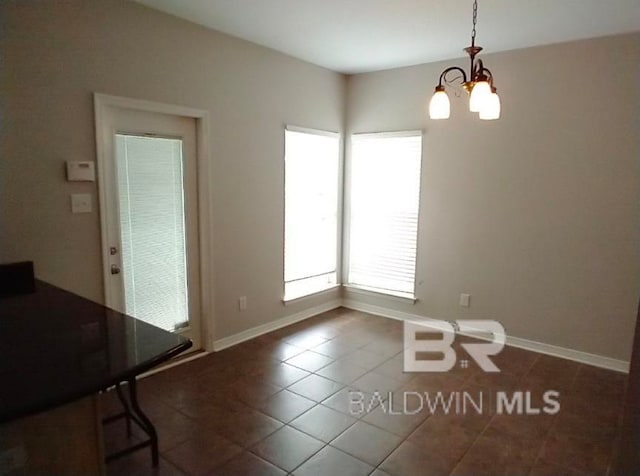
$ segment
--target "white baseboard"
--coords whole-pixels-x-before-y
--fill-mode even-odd
[[[507,345],[562,358],[594,366],[629,374],[630,366],[630,362],[576,350],[529,340],[517,337],[507,336]]]
[[[398,320],[439,321],[441,320],[395,310],[348,299],[335,300],[305,310],[300,312],[241,332],[218,340],[213,342],[213,350],[218,351],[306,319],[341,306],[350,309]],[[535,352],[562,358],[598,367],[625,373],[629,373],[630,362],[580,351],[512,336],[507,336],[506,344],[512,346]]]
[[[562,358],[598,367],[625,373],[629,373],[630,366],[629,362],[567,348],[552,345],[512,336],[507,336],[506,344],[512,346],[535,352]],[[407,313],[369,304],[347,299],[342,301],[342,306],[350,309],[399,320],[438,321],[438,319]]]
[[[372,314],[397,320],[438,321],[438,319],[434,319],[424,316],[398,311],[383,307],[364,303],[348,299],[343,299],[342,304],[343,307],[354,310]]]
[[[330,310],[341,307],[342,303],[340,300],[334,300],[327,303],[322,304],[288,316],[246,330],[218,340],[213,342],[213,351],[219,351],[232,346],[259,336],[298,322]]]

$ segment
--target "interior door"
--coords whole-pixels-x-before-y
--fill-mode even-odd
[[[106,215],[106,235],[105,284],[106,305],[168,331],[184,334],[194,342],[193,349],[200,349],[200,272],[199,268],[196,121],[192,118],[113,107],[109,107],[103,119],[102,138],[105,150],[100,186],[104,188],[102,194],[101,212]]]

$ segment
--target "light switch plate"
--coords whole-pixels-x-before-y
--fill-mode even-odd
[[[465,307],[470,307],[470,299],[471,295],[469,294],[461,293],[460,296],[460,300],[459,302],[460,306]]]
[[[92,212],[92,202],[90,194],[71,194],[71,209],[72,213],[88,213]]]

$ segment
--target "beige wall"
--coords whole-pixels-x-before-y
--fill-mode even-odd
[[[97,208],[97,185],[65,182],[64,160],[95,160],[95,146],[92,93],[97,92],[209,110],[211,123],[209,139],[215,180],[212,186],[214,223],[214,287],[205,292],[215,292],[216,340],[337,297],[337,293],[287,307],[282,306],[283,218],[283,127],[285,123],[337,131],[343,130],[346,79],[340,75],[267,49],[214,32],[127,1],[69,0],[39,2],[5,1],[0,5],[1,39],[2,143],[0,173],[0,261],[34,259],[38,277],[97,301],[103,300],[99,214],[70,214],[69,194],[90,192]],[[240,313],[236,310],[239,295],[248,296],[248,311]]]
[[[638,135],[640,35],[634,34],[482,56],[494,74],[503,105],[502,119],[494,122],[480,121],[468,111],[466,98],[452,98],[452,118],[447,121],[429,121],[425,108],[441,71],[452,63],[467,67],[464,59],[350,77],[348,85],[347,132],[366,132],[423,128],[425,132],[417,274],[417,303],[413,305],[347,293],[348,298],[405,312],[443,319],[488,318],[501,320],[509,335],[625,360],[629,359],[639,291],[640,186]],[[470,309],[458,306],[459,293],[472,294]]]
[[[64,160],[95,160],[92,92],[151,100],[208,110],[211,117],[210,141],[213,169],[214,284],[204,292],[215,293],[216,340],[338,297],[335,292],[286,307],[282,306],[283,154],[283,124],[344,131],[345,109],[350,133],[425,128],[416,305],[346,293],[349,299],[434,318],[497,318],[513,336],[628,360],[639,287],[638,266],[639,213],[638,80],[639,35],[628,35],[482,56],[495,75],[503,103],[503,118],[495,122],[481,122],[466,112],[464,98],[452,98],[452,120],[434,123],[426,118],[426,104],[441,70],[452,62],[411,67],[345,78],[335,73],[127,2],[114,0],[37,2],[4,1],[0,5],[1,150],[0,155],[0,261],[34,259],[39,277],[100,302],[102,298],[99,214],[71,215],[68,194],[89,192],[97,205],[96,185],[65,182],[63,168]],[[460,292],[472,293],[471,309],[457,306]],[[244,313],[237,312],[237,297],[246,294],[250,308]]]

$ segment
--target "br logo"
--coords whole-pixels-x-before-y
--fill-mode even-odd
[[[498,322],[494,320],[459,320],[454,323],[446,321],[421,322],[409,321],[404,321],[404,372],[445,372],[451,370],[457,362],[456,350],[452,347],[456,334],[456,329],[460,333],[471,333],[489,341],[474,343],[460,343],[462,347],[485,372],[500,372],[499,368],[492,361],[489,356],[498,354],[504,347],[506,339],[504,327]],[[418,357],[426,355],[430,356],[428,360]],[[467,364],[465,360],[460,364]]]

